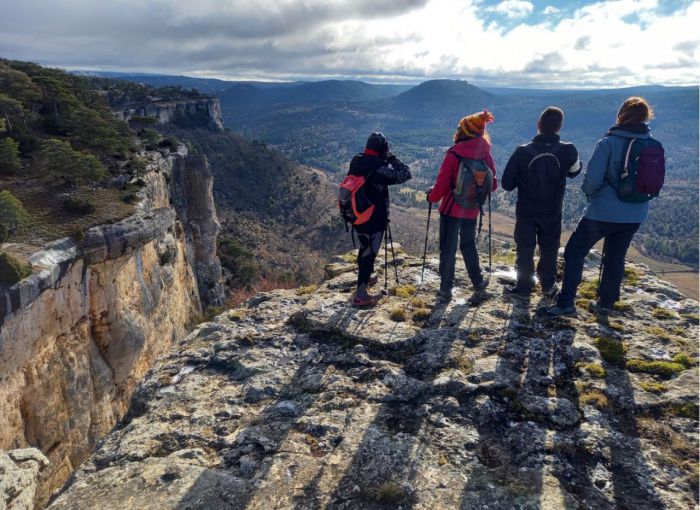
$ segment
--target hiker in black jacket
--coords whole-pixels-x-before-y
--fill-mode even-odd
[[[543,111],[537,123],[538,133],[529,144],[520,146],[514,151],[505,168],[502,178],[502,187],[507,191],[518,189],[515,232],[517,281],[515,285],[506,289],[507,294],[527,296],[531,293],[534,283],[534,264],[533,259],[536,243],[539,247],[540,253],[537,271],[543,294],[547,296],[553,296],[558,290],[555,282],[562,223],[562,208],[567,178],[573,178],[580,173],[582,168],[576,147],[571,143],[560,142],[559,132],[563,123],[563,110],[550,106]]]
[[[388,142],[382,133],[372,133],[368,138],[364,152],[354,156],[350,163],[348,175],[362,176],[366,177],[366,196],[375,207],[371,217],[367,222],[354,227],[358,235],[360,246],[358,253],[358,272],[357,289],[352,301],[354,306],[370,306],[376,303],[379,296],[369,294],[367,290],[374,267],[374,262],[381,246],[383,236],[389,224],[389,195],[388,186],[405,182],[412,178],[409,167],[400,160],[390,151]]]

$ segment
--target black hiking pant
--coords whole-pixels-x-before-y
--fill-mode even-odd
[[[603,306],[610,309],[619,298],[621,284],[624,274],[624,267],[625,257],[634,235],[639,227],[640,223],[619,223],[591,220],[584,217],[580,221],[576,229],[567,243],[564,255],[565,265],[561,292],[558,298],[558,306],[567,307],[573,306],[577,288],[581,281],[585,257],[599,240],[605,238],[605,253],[603,261],[603,273],[598,288],[599,303]]]
[[[476,219],[465,219],[452,217],[444,214],[440,214],[440,263],[439,270],[441,279],[440,290],[447,292],[452,290],[454,279],[457,247],[459,246],[470,280],[474,286],[480,285],[483,281],[476,244]]]
[[[516,245],[516,255],[517,287],[524,290],[531,290],[534,283],[533,279],[535,268],[533,259],[536,246],[539,246],[540,256],[536,269],[542,288],[547,289],[554,285],[557,271],[557,259],[560,242],[562,223],[562,218],[560,214],[552,216],[538,216],[516,215],[516,224],[514,234],[514,238]]]
[[[377,255],[381,247],[384,231],[380,231],[375,233],[367,234],[358,232],[357,235],[360,245],[357,261],[358,265],[358,286],[363,284],[367,286],[374,268],[374,263]]]

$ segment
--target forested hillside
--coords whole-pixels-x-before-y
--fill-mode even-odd
[[[462,115],[485,108],[494,112],[496,120],[490,127],[497,167],[502,170],[514,148],[534,136],[538,114],[550,103],[562,107],[566,115],[562,137],[577,144],[583,162],[589,159],[595,143],[614,122],[616,110],[625,98],[635,94],[644,95],[656,109],[657,118],[651,124],[653,134],[667,147],[667,183],[659,200],[655,200],[649,222],[645,224],[635,242],[640,248],[653,257],[698,265],[698,89],[694,88],[645,87],[630,89],[591,91],[565,91],[527,94],[523,91],[490,93],[462,81],[437,80],[424,83],[393,97],[361,102],[315,101],[246,105],[230,100],[234,88],[223,95],[222,108],[227,125],[248,137],[263,140],[296,160],[322,168],[335,175],[344,172],[352,155],[361,149],[368,132],[380,130],[387,134],[396,152],[410,162],[416,176],[408,185],[417,191],[426,189],[434,177],[459,119]],[[585,204],[578,179],[570,187],[565,207],[565,222],[570,228],[576,223]],[[505,213],[512,213],[516,194],[496,194],[495,207]],[[406,205],[421,205],[422,201],[416,194],[404,193],[396,198]]]
[[[228,271],[228,283],[231,288],[255,287],[262,285],[278,286],[306,284],[319,280],[322,275],[323,265],[330,255],[345,250],[350,239],[345,234],[334,205],[335,187],[324,173],[294,162],[260,142],[251,142],[231,132],[217,133],[202,129],[187,130],[173,126],[164,126],[164,133],[185,140],[192,151],[205,153],[214,174],[214,194],[222,227],[219,254],[223,265]]]

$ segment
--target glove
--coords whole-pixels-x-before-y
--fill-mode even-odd
[[[433,189],[432,186],[426,193],[426,199],[429,203],[430,201],[429,196]]]
[[[385,158],[384,158],[387,163],[393,163],[397,158],[389,149],[385,155]]]

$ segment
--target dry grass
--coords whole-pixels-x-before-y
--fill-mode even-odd
[[[390,319],[396,322],[403,322],[407,319],[407,315],[406,311],[402,308],[396,308],[392,309],[389,314]]]
[[[662,320],[673,319],[677,318],[677,315],[673,312],[667,309],[657,307],[652,310],[652,316],[658,319]]]
[[[597,390],[593,390],[582,393],[579,397],[579,401],[581,405],[591,405],[599,409],[602,409],[608,406],[609,402],[607,396],[601,392]]]

